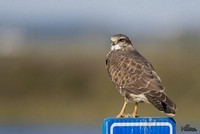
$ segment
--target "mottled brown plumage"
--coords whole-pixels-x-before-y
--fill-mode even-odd
[[[163,91],[164,91],[164,87],[159,77],[154,70],[154,69],[150,62],[146,61],[148,60],[142,56],[134,47],[128,37],[122,34],[118,34],[111,37],[111,51],[107,54],[106,61],[106,65],[108,73],[112,81],[119,91],[124,97],[125,98],[125,102],[123,107],[120,113],[117,117],[126,116],[124,112],[125,110],[126,105],[128,102],[132,102],[136,103],[136,106],[134,111],[132,115],[136,117],[137,111],[137,107],[138,103],[145,102],[153,104],[157,109],[169,115],[174,115],[175,113],[176,106],[166,95]]]

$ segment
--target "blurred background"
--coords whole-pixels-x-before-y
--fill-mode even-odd
[[[116,116],[122,107],[123,99],[111,82],[108,77],[105,66],[105,56],[110,50],[110,38],[113,34],[122,33],[130,37],[141,54],[145,56],[154,66],[157,72],[166,88],[166,92],[170,98],[176,102],[178,109],[175,117],[178,127],[185,123],[191,123],[198,124],[200,120],[200,108],[199,104],[200,88],[200,10],[200,1],[196,0],[191,1],[183,0],[158,1],[156,0],[112,0],[108,1],[76,0],[28,0],[0,0],[0,125],[0,132],[9,133],[26,133],[29,131],[36,132],[57,133],[92,133],[101,134],[101,124],[104,118]],[[165,116],[150,104],[141,104],[139,110],[140,116]],[[127,112],[132,113],[133,105],[129,104]]]

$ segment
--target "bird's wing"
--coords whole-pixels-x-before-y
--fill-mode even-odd
[[[108,71],[112,81],[117,85],[117,87],[125,90],[131,93],[138,94],[145,93],[153,90],[154,91],[160,91],[164,90],[164,86],[162,84],[160,79],[154,70],[153,66],[142,56],[136,50],[132,51],[128,51],[124,52],[123,51],[119,52],[116,52],[115,59],[115,63],[114,64],[110,64],[110,66],[108,69]]]

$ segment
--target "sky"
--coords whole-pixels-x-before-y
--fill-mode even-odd
[[[46,28],[63,29],[72,30],[82,29],[83,31],[92,30],[109,30],[112,32],[119,32],[144,34],[148,34],[173,33],[178,33],[187,30],[196,31],[200,32],[200,1],[196,0],[170,0],[166,1],[156,0],[108,0],[110,1],[102,0],[35,0],[0,0],[0,27],[11,27],[9,26],[21,27],[25,26],[37,28]]]

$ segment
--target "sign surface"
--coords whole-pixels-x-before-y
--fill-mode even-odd
[[[175,134],[176,132],[176,124],[173,118],[165,117],[145,117],[143,118],[106,118],[103,122],[103,134]]]

